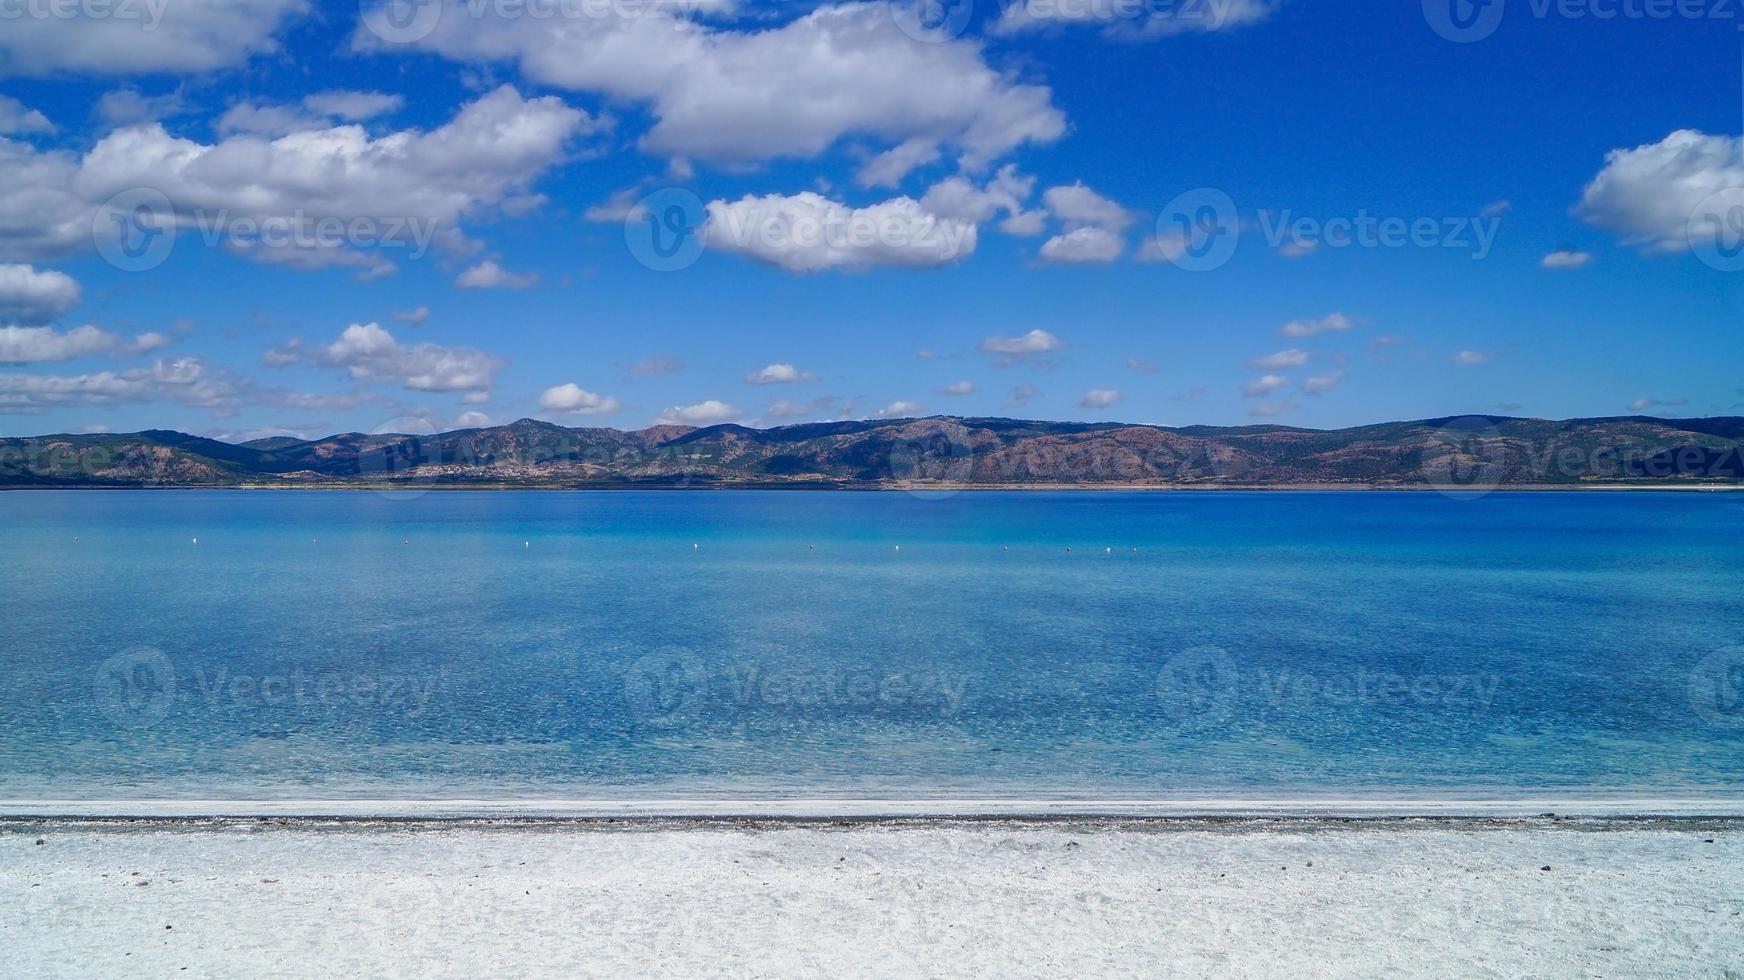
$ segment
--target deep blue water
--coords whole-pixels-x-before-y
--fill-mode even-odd
[[[938,499],[899,493],[435,493],[399,500],[372,493],[143,491],[0,493],[0,797],[595,797],[616,795],[1115,796],[1602,793],[1738,797],[1744,760],[1744,496],[1725,494],[1500,494],[1464,501],[1429,493],[967,493]]]

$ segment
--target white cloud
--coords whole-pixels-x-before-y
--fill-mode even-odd
[[[917,202],[906,196],[863,208],[852,208],[809,191],[792,195],[747,196],[733,203],[718,199],[707,204],[708,218],[702,229],[703,241],[710,247],[750,258],[794,272],[805,273],[836,269],[862,269],[876,266],[931,267],[951,264],[975,252],[978,231],[973,223],[930,214]]]
[[[917,137],[906,141],[871,158],[856,172],[856,182],[865,187],[897,187],[910,171],[937,161],[942,155],[937,141],[929,138]]]
[[[1118,259],[1125,249],[1124,230],[1132,221],[1131,214],[1115,202],[1095,192],[1081,183],[1052,187],[1044,193],[1043,200],[1049,214],[1062,223],[1065,230],[1043,244],[1039,253],[1045,261],[1060,263],[1107,263]]]
[[[466,269],[454,281],[458,287],[472,289],[489,289],[496,288],[525,289],[537,284],[539,278],[537,274],[517,274],[511,273],[494,260],[486,259]]]
[[[35,363],[64,361],[91,355],[134,356],[150,352],[169,345],[169,339],[157,332],[142,333],[129,342],[110,332],[92,325],[84,325],[65,331],[59,331],[49,327],[0,326],[0,363]]]
[[[49,134],[55,131],[53,123],[41,112],[26,106],[15,98],[0,94],[0,135],[14,135]]]
[[[979,167],[1028,142],[1045,143],[1064,135],[1065,121],[1046,86],[1022,83],[987,64],[979,40],[939,38],[937,43],[919,43],[901,28],[885,3],[846,3],[822,6],[776,27],[761,21],[739,31],[690,18],[679,4],[644,5],[637,16],[498,17],[496,7],[448,0],[434,29],[419,45],[456,60],[483,62],[513,61],[533,81],[646,104],[655,122],[639,143],[650,154],[731,162],[816,156],[848,139],[864,140],[883,150],[862,178],[887,183],[940,148],[949,148],[967,168]],[[365,20],[353,39],[360,49],[383,48]]]
[[[75,375],[0,374],[0,414],[37,414],[68,405],[107,405],[122,402],[168,401],[210,410],[216,418],[234,413],[242,386],[226,377],[209,375],[203,362],[196,358],[179,358],[171,361],[159,360],[146,368]]]
[[[1045,330],[1037,328],[1016,337],[998,335],[986,338],[980,347],[984,352],[1000,355],[1007,360],[1051,353],[1063,349],[1064,345],[1056,336]]]
[[[1120,205],[1090,189],[1081,182],[1049,188],[1043,195],[1044,203],[1051,214],[1071,228],[1093,226],[1116,232],[1124,230],[1132,222],[1132,216]]]
[[[1134,356],[1128,356],[1125,361],[1126,368],[1143,373],[1155,373],[1161,369],[1156,363]]]
[[[399,343],[387,330],[373,323],[349,325],[338,339],[315,353],[314,362],[326,366],[344,368],[354,380],[370,379],[396,383],[407,390],[431,392],[482,391],[493,387],[495,371],[503,365],[501,360],[480,350],[423,343],[408,345]]]
[[[0,363],[30,363],[63,361],[89,355],[106,353],[117,347],[118,339],[113,334],[91,325],[85,325],[63,332],[47,327],[0,326]]]
[[[1244,397],[1260,397],[1280,389],[1288,385],[1288,379],[1284,376],[1273,374],[1267,374],[1249,383],[1244,389]]]
[[[925,410],[920,403],[903,400],[896,400],[873,414],[873,418],[883,419],[917,417]]]
[[[1353,319],[1340,312],[1335,312],[1317,319],[1300,319],[1289,322],[1280,327],[1278,331],[1281,336],[1293,339],[1311,338],[1323,333],[1349,331],[1356,325]]]
[[[63,150],[40,152],[30,144],[0,137],[0,189],[0,259],[29,261],[62,256],[90,246],[94,208],[73,191],[73,178],[78,168],[77,158]]]
[[[298,105],[239,103],[231,106],[214,125],[221,134],[246,133],[273,138],[304,130],[322,129],[344,122],[358,122],[397,110],[405,102],[402,96],[384,93],[348,90],[332,90],[305,96]]]
[[[718,400],[711,399],[700,403],[688,406],[675,406],[667,409],[656,419],[656,424],[671,424],[707,426],[734,420],[742,416],[742,412],[735,406]]]
[[[496,424],[495,420],[486,413],[474,410],[470,410],[461,413],[455,420],[455,426],[460,429],[483,428]]]
[[[970,395],[974,393],[977,387],[969,380],[958,380],[939,389],[939,393],[947,396],[958,397]]]
[[[153,96],[147,96],[134,87],[129,86],[105,92],[99,99],[94,109],[95,115],[112,128],[159,120],[185,114],[189,108],[180,90]]]
[[[604,201],[586,208],[583,216],[586,221],[607,224],[621,224],[633,218],[641,218],[644,213],[639,202],[644,193],[640,187],[630,187],[615,192]]]
[[[1252,358],[1247,362],[1250,367],[1259,370],[1275,370],[1302,366],[1308,362],[1308,354],[1304,351],[1292,348],[1279,351],[1269,355]]]
[[[1125,244],[1121,237],[1114,233],[1100,227],[1082,227],[1054,236],[1044,243],[1040,250],[1041,257],[1047,261],[1066,264],[1105,263],[1117,260],[1124,250]]]
[[[1486,363],[1491,359],[1491,355],[1487,352],[1469,349],[1459,351],[1453,356],[1452,361],[1455,365],[1462,366],[1480,365]]]
[[[1301,386],[1303,393],[1310,395],[1318,395],[1332,390],[1340,385],[1346,376],[1344,371],[1340,370],[1311,376],[1304,380]]]
[[[391,314],[393,319],[414,326],[421,326],[429,320],[432,310],[427,306],[421,305],[408,310],[395,311]]]
[[[994,34],[1005,35],[1075,26],[1099,27],[1103,35],[1114,40],[1140,41],[1192,33],[1213,33],[1258,24],[1271,16],[1282,0],[1213,0],[1201,3],[1133,3],[1120,0],[1016,0],[1001,5],[1002,13],[991,29]]]
[[[808,372],[802,372],[790,363],[774,363],[746,375],[744,380],[747,384],[762,385],[807,382],[817,380],[818,375]]]
[[[237,65],[253,55],[276,51],[280,29],[309,10],[308,0],[158,0],[152,3],[60,4],[68,16],[7,16],[5,32],[0,32],[0,75],[40,76],[60,72],[107,75],[159,73],[196,74]]]
[[[550,97],[527,99],[505,85],[463,106],[449,123],[430,131],[404,130],[373,138],[358,124],[298,131],[271,140],[243,134],[209,145],[171,135],[158,123],[122,129],[103,138],[61,182],[92,204],[126,189],[153,188],[167,196],[183,222],[225,216],[231,244],[243,244],[236,233],[244,219],[307,232],[322,218],[338,218],[348,230],[358,218],[371,222],[371,243],[309,241],[307,235],[290,236],[280,247],[262,233],[251,257],[313,264],[367,264],[349,245],[380,244],[379,253],[395,247],[415,256],[432,242],[463,246],[460,221],[495,209],[513,213],[533,199],[528,187],[543,171],[563,158],[569,140],[596,125],[586,114]],[[88,239],[91,210],[87,206],[85,221]]]
[[[56,270],[38,270],[25,264],[0,264],[0,317],[30,323],[42,323],[53,319],[77,305],[81,297],[80,285],[71,277]]]
[[[538,399],[539,406],[548,411],[587,415],[614,414],[621,408],[618,399],[612,396],[597,394],[581,388],[572,382],[546,389]]]
[[[983,186],[978,186],[968,177],[961,175],[951,176],[936,183],[926,191],[920,202],[921,208],[929,213],[978,225],[986,223],[1002,213],[1007,215],[1001,229],[1013,234],[1039,234],[1039,225],[1030,231],[1031,224],[1045,218],[1042,212],[1026,212],[1023,207],[1033,192],[1036,178],[1020,174],[1014,164],[1006,164]]]
[[[1568,249],[1560,249],[1546,254],[1541,261],[1541,268],[1556,270],[1570,270],[1582,268],[1590,263],[1594,257],[1590,252]]]
[[[1584,190],[1575,212],[1588,223],[1621,234],[1626,242],[1651,251],[1684,251],[1690,246],[1692,219],[1705,200],[1724,189],[1744,189],[1744,145],[1738,137],[1712,136],[1691,130],[1679,130],[1655,144],[1610,151],[1603,168]]]
[[[1079,403],[1080,408],[1099,410],[1111,407],[1121,400],[1121,392],[1115,389],[1092,389],[1087,391]]]

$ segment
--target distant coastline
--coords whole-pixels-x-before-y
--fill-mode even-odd
[[[1744,418],[1664,419],[1637,416],[1559,421],[1491,416],[1464,416],[1325,430],[1281,426],[1187,427],[946,417],[800,424],[773,428],[657,426],[648,429],[570,428],[528,418],[507,425],[428,434],[341,434],[313,440],[279,437],[235,444],[167,430],[0,439],[0,489],[132,488],[363,489],[387,491],[543,489],[580,490],[892,490],[896,491],[1239,490],[1299,491],[1412,490],[1463,494],[1507,490],[1735,489],[1744,486]]]

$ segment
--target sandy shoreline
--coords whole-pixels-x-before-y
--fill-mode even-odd
[[[9,976],[161,975],[626,976],[1296,975],[1303,976],[1725,976],[1744,967],[1744,826],[1736,821],[1246,821],[894,821],[840,825],[711,821],[346,823],[261,820],[114,822],[23,820],[0,821],[0,957]]]

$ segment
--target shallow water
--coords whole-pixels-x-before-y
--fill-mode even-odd
[[[1744,772],[1744,497],[1727,494],[1496,494],[1470,501],[1428,493],[1036,493],[446,492],[403,498],[366,492],[81,492],[0,493],[0,798],[309,798],[735,796],[1473,796],[1612,794],[1648,797],[1735,797]]]

